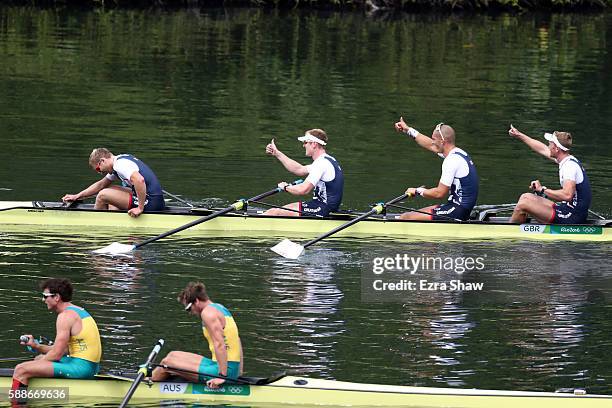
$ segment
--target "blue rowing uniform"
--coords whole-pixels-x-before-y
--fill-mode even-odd
[[[122,184],[132,190],[132,196],[129,208],[134,208],[138,206],[138,198],[134,187],[129,180],[130,175],[124,174],[114,168],[121,166],[120,161],[125,160],[129,161],[136,165],[140,174],[142,175],[145,181],[146,189],[146,200],[144,208],[144,211],[159,211],[165,209],[165,203],[162,188],[160,183],[154,172],[143,162],[134,156],[129,154],[121,154],[116,157],[112,176],[121,180]]]
[[[325,203],[329,206],[330,211],[337,211],[339,208],[342,201],[344,181],[343,171],[336,159],[326,154],[325,159],[329,161],[334,168],[335,174],[335,178],[330,181],[323,181],[315,186],[313,198]]]
[[[588,216],[588,211],[590,207],[592,199],[592,192],[589,180],[582,164],[574,156],[570,156],[559,163],[559,173],[561,188],[566,178],[566,171],[571,174],[572,172],[571,168],[566,169],[565,166],[574,164],[580,174],[574,174],[578,180],[574,180],[571,176],[566,179],[576,181],[576,190],[570,202],[562,202],[553,204],[553,213],[551,218],[551,222],[557,224],[575,224],[584,223]]]
[[[313,200],[300,203],[299,211],[306,215],[327,216],[330,212],[337,211],[341,205],[343,193],[344,181],[343,171],[336,159],[326,154],[316,160],[309,167],[309,175],[306,180],[314,185],[313,196]]]
[[[454,182],[450,188],[450,193],[448,201],[452,202],[465,208],[469,211],[471,211],[475,205],[477,201],[479,189],[479,180],[475,165],[467,153],[464,154],[456,150],[451,154],[456,154],[466,161],[469,169],[468,175],[460,178],[456,178],[457,182]]]
[[[458,178],[457,174],[460,170],[458,166],[461,163],[454,160],[450,168],[453,173],[449,173],[453,177],[449,189],[449,195],[447,203],[434,208],[432,212],[432,220],[442,220],[450,218],[461,220],[468,220],[471,212],[477,201],[479,189],[479,178],[474,163],[468,154],[459,148],[454,148],[445,160],[452,160],[458,157],[464,161],[467,166],[468,171],[466,175]],[[445,180],[445,186],[450,180],[450,175],[445,173],[445,167],[443,164],[443,173],[441,181]]]

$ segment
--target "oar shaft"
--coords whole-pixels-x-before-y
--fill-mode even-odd
[[[241,209],[245,202],[259,200],[277,193],[282,190],[277,188],[258,195],[248,200],[241,200],[223,209],[217,211],[207,216],[198,219],[169,231],[163,233],[159,235],[145,240],[139,243],[134,245],[134,250],[150,243],[182,231],[209,220],[230,212]]]
[[[165,190],[162,190],[163,194],[171,197],[179,202],[180,202],[187,205],[188,206],[193,208],[194,206],[194,205],[187,201]]]
[[[395,203],[403,200],[408,196],[406,193],[383,204],[379,204],[366,213],[365,213],[346,223],[337,227],[330,231],[302,245],[305,248],[314,244],[340,231],[345,229],[366,218],[370,216],[381,212],[386,207]]]
[[[14,357],[4,358],[0,358],[0,363],[4,362],[8,362],[21,361],[29,360],[33,359],[33,356],[29,355],[31,356],[21,357]]]
[[[349,227],[358,222],[376,213],[377,211],[373,209],[350,221],[337,227],[330,231],[314,239],[309,241],[302,246],[306,248],[334,234]]]
[[[169,231],[163,233],[159,235],[145,240],[137,244],[135,244],[134,249],[139,248],[150,243],[166,237],[172,235],[199,224],[207,221],[218,216],[235,210],[234,206],[230,206],[215,212],[207,216],[198,219]]]
[[[590,214],[595,216],[602,220],[605,220],[606,218],[595,212],[589,209],[588,211]]]
[[[144,365],[144,369],[139,370],[139,372],[136,378],[129,389],[124,398],[118,408],[124,408],[128,403],[140,383],[145,376],[147,366],[149,366],[156,357],[164,343],[164,339],[159,339],[151,352],[148,357]]]

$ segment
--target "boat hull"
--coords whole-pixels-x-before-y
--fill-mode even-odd
[[[229,385],[217,390],[211,390],[204,385],[178,382],[142,383],[138,387],[131,400],[151,400],[164,401],[173,400],[209,403],[260,404],[339,406],[398,407],[513,408],[520,406],[524,408],[597,408],[610,407],[612,403],[612,396],[582,395],[550,393],[503,391],[394,386],[352,383],[293,377],[285,377],[267,385]],[[95,380],[31,379],[30,390],[47,390],[59,388],[66,391],[64,402],[78,402],[87,399],[120,399],[124,396],[131,384],[129,379],[121,380],[109,378],[103,378]],[[0,390],[6,390],[10,387],[10,377],[0,377]]]
[[[397,215],[390,214],[366,219],[340,232],[335,236],[364,236],[389,237],[407,239],[451,239],[466,240],[517,239],[589,241],[612,241],[612,227],[603,224],[575,225],[566,226],[558,225],[527,224],[519,225],[500,222],[489,222],[471,221],[462,223],[441,221],[433,222],[404,221],[397,219]],[[35,207],[30,202],[18,203],[5,203],[0,203],[0,225],[6,225],[52,227],[62,227],[85,231],[90,229],[109,228],[119,231],[128,231],[149,230],[153,233],[172,229],[188,223],[209,214],[211,210],[199,209],[183,209],[165,213],[147,213],[135,218],[129,217],[125,212],[103,211],[81,208],[74,209]],[[194,235],[212,233],[216,235],[273,236],[313,237],[329,231],[351,219],[351,215],[342,215],[335,218],[288,217],[271,217],[252,212],[227,214],[190,228],[180,233],[184,235]]]

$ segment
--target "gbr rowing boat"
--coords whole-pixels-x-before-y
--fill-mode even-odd
[[[238,404],[261,405],[278,404],[278,406],[295,405],[383,407],[402,407],[507,408],[603,408],[612,406],[612,396],[586,394],[583,390],[577,390],[572,393],[562,393],[439,388],[381,385],[345,382],[279,375],[273,378],[243,378],[248,384],[229,384],[217,390],[210,389],[204,385],[177,381],[148,383],[140,383],[131,401],[171,401],[198,402],[208,404]],[[96,379],[88,380],[60,379],[31,379],[29,391],[33,396],[34,390],[51,391],[64,402],[78,402],[87,399],[91,400],[122,399],[133,381],[133,376],[109,375],[100,375]],[[0,368],[0,390],[6,391],[11,385],[12,370]]]
[[[589,220],[587,224],[575,225],[549,225],[530,223],[518,225],[508,223],[508,217],[499,216],[504,207],[483,206],[474,212],[473,219],[463,222],[446,221],[424,222],[398,220],[398,214],[389,213],[368,218],[341,232],[337,236],[382,236],[406,239],[452,239],[467,240],[518,239],[588,241],[612,241],[612,220]],[[66,207],[63,203],[34,201],[30,202],[0,202],[0,225],[52,227],[63,227],[84,231],[94,228],[110,228],[118,230],[149,230],[153,232],[175,228],[212,213],[214,209],[169,206],[166,211],[144,214],[137,218],[128,217],[125,212],[95,211],[93,205],[80,203],[72,207]],[[181,234],[193,235],[212,233],[216,235],[273,236],[291,235],[305,237],[321,234],[341,225],[361,213],[339,213],[327,218],[313,217],[271,217],[262,215],[262,210],[250,208],[246,211],[232,212],[185,230]]]

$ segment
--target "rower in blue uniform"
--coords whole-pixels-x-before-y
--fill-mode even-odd
[[[561,189],[549,189],[541,184],[539,180],[535,180],[530,183],[530,189],[539,195],[528,193],[522,194],[515,208],[510,221],[514,223],[525,223],[529,215],[542,223],[567,224],[580,224],[586,222],[592,198],[592,193],[588,177],[582,165],[570,152],[573,140],[571,133],[558,131],[551,133],[545,133],[544,138],[548,141],[547,145],[526,135],[511,125],[509,134],[525,143],[535,152],[557,163],[559,167],[559,177]]]
[[[344,183],[343,171],[338,162],[335,158],[327,154],[325,147],[329,141],[325,132],[320,129],[312,129],[305,132],[304,136],[298,137],[299,141],[303,143],[305,150],[305,155],[313,159],[313,163],[309,165],[302,165],[284,154],[277,148],[273,139],[266,147],[266,153],[277,158],[288,171],[300,177],[307,177],[303,183],[296,185],[290,185],[283,181],[277,185],[292,195],[306,195],[313,191],[313,199],[309,201],[294,202],[286,205],[282,208],[273,208],[266,211],[264,215],[283,216],[317,216],[324,217],[339,209],[342,199]]]
[[[143,162],[132,155],[126,154],[115,156],[105,148],[97,148],[92,151],[89,160],[89,164],[97,173],[107,173],[103,178],[76,194],[67,194],[61,199],[65,202],[71,202],[97,194],[94,208],[108,210],[126,210],[131,217],[138,217],[142,212],[159,211],[165,209],[165,203],[161,185],[153,171]],[[122,186],[111,186],[112,182],[120,179]]]
[[[413,211],[403,213],[399,218],[405,220],[419,220],[423,221],[453,219],[462,221],[469,219],[471,212],[477,201],[479,189],[479,180],[475,165],[470,157],[466,152],[455,145],[455,131],[451,126],[441,123],[436,126],[431,137],[422,134],[415,129],[409,126],[401,118],[394,126],[398,132],[405,133],[415,140],[418,145],[436,154],[444,159],[442,166],[442,173],[438,186],[429,189],[424,186],[407,188],[406,193],[412,196],[419,196],[438,199],[445,197],[448,193],[448,200],[445,204],[429,206],[421,209],[417,212]]]

